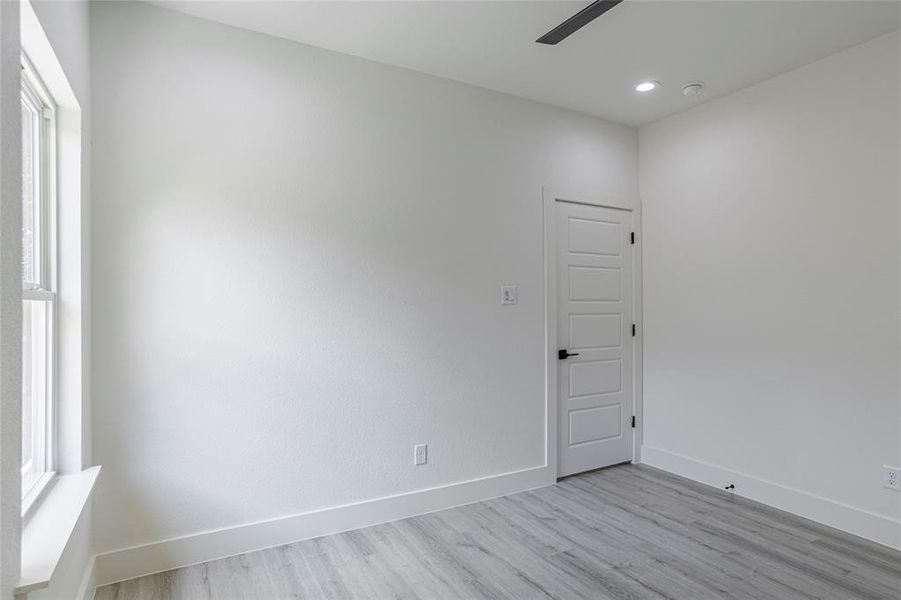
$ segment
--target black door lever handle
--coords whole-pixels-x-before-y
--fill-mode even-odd
[[[577,356],[580,354],[578,353],[570,353],[565,349],[560,349],[562,350],[558,350],[558,359],[563,360],[571,356]]]

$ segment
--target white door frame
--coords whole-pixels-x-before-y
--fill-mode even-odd
[[[633,438],[633,463],[640,462],[643,428],[642,349],[643,343],[641,248],[642,244],[640,201],[619,201],[611,199],[598,200],[578,195],[563,194],[544,186],[542,195],[544,230],[544,276],[545,312],[546,422],[546,464],[556,480],[559,469],[557,452],[558,420],[557,374],[558,365],[557,348],[557,264],[556,254],[557,244],[555,203],[559,201],[630,211],[633,217],[633,227],[636,239],[633,254],[633,318],[636,325],[636,334],[633,344],[633,406],[636,422]]]

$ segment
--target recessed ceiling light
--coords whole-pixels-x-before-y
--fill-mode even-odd
[[[697,81],[686,83],[682,88],[682,93],[686,96],[694,96],[699,94],[703,92],[705,88],[705,82]]]
[[[659,87],[659,82],[652,80],[647,80],[639,83],[635,86],[635,90],[638,92],[644,93],[652,91]]]

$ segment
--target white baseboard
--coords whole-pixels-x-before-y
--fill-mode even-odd
[[[555,483],[555,475],[547,465],[524,470],[304,513],[185,536],[98,554],[95,558],[94,578],[98,586],[181,567],[348,530],[360,528],[546,486]]]
[[[759,478],[716,465],[650,446],[645,445],[642,449],[642,462],[646,464],[695,481],[720,488],[728,481],[736,485],[736,494],[843,531],[862,537],[889,547],[901,550],[901,521],[884,516],[777,483]]]

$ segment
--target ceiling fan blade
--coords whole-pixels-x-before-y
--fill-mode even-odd
[[[595,0],[591,4],[562,23],[535,41],[542,44],[555,45],[561,41],[622,2],[624,0]]]

